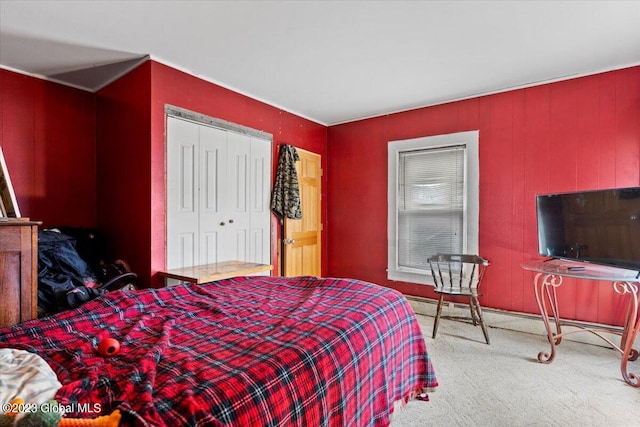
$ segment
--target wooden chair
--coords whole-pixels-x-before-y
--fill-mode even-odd
[[[441,317],[450,318],[459,318],[471,320],[474,326],[480,324],[487,344],[490,344],[488,333],[482,314],[482,310],[478,299],[481,295],[478,290],[484,275],[486,268],[490,265],[489,261],[476,255],[458,254],[436,254],[429,259],[430,268],[434,280],[435,292],[439,294],[439,298],[432,336],[435,339]],[[464,296],[469,298],[471,318],[456,316],[442,316],[442,306],[446,296]]]

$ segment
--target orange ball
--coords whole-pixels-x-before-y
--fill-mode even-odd
[[[105,357],[111,357],[116,355],[120,350],[120,345],[119,341],[113,338],[105,338],[99,342],[97,350],[99,355]]]
[[[17,397],[10,401],[10,407],[15,408],[19,407],[20,405],[24,405],[25,401],[21,398]],[[18,411],[11,411],[6,413],[7,417],[11,418],[15,416],[20,412]]]

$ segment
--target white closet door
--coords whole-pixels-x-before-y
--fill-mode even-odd
[[[271,264],[270,225],[270,217],[271,167],[271,141],[257,138],[251,138],[251,154],[250,163],[252,184],[249,190],[249,206],[251,222],[249,238],[250,240],[250,251],[248,261],[253,262],[267,264]]]
[[[168,116],[167,124],[167,269],[178,268],[231,260],[248,261],[269,264],[271,259],[270,230],[271,141],[240,133],[194,123]]]
[[[219,228],[224,229],[225,243],[221,250],[226,259],[243,261],[247,261],[249,256],[249,236],[250,226],[249,197],[249,190],[251,183],[249,166],[251,149],[249,137],[238,133],[228,132],[227,197],[225,212],[226,216],[220,224],[225,223]]]
[[[167,268],[173,268],[196,265],[198,261],[199,243],[198,225],[199,211],[198,182],[197,183],[198,169],[197,163],[199,142],[199,132],[198,125],[169,117],[167,124],[167,172],[168,176],[167,183],[167,227],[169,231],[167,235]]]
[[[223,225],[227,219],[227,208],[229,193],[227,182],[228,152],[228,132],[215,128],[193,124],[200,129],[199,164],[199,194],[200,208],[198,221],[200,242],[199,249],[198,264],[208,264],[231,259],[225,252],[227,237]]]

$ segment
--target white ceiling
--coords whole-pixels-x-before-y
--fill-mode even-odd
[[[640,1],[232,1],[20,1],[0,0],[0,67],[46,77],[94,91],[149,56],[155,60],[307,118],[328,125],[582,75],[586,75],[640,64]]]

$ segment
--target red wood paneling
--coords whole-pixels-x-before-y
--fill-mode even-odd
[[[97,93],[97,158],[98,226],[108,239],[112,259],[125,259],[138,275],[143,284],[148,283],[148,274],[150,259],[149,247],[151,228],[155,226],[151,220],[151,204],[150,111],[151,89],[149,64],[146,62]]]
[[[42,221],[44,227],[67,225],[71,226],[92,227],[96,225],[95,113],[95,98],[94,94],[5,70],[0,69],[0,141],[6,160],[22,216]]]
[[[524,285],[523,278],[524,272],[519,265],[523,260],[523,254],[525,253],[523,233],[526,214],[525,206],[527,197],[525,191],[525,169],[521,167],[513,167],[512,172],[513,185],[512,190],[510,244],[511,254],[509,282],[512,283],[511,290],[511,298],[513,311],[522,311],[526,301],[530,298],[529,291],[530,287]],[[524,142],[524,123],[526,123],[526,116],[524,112],[525,98],[524,91],[513,92],[512,127],[512,163],[516,165],[523,165],[526,153]]]
[[[98,98],[99,124],[98,129],[100,192],[100,222],[118,242],[116,249],[134,262],[143,284],[160,285],[162,281],[154,274],[165,267],[166,249],[165,128],[165,103],[271,133],[274,137],[273,155],[274,171],[277,160],[277,144],[290,144],[320,154],[323,160],[323,170],[327,168],[326,127],[153,61],[149,61],[101,91]],[[323,178],[323,220],[326,224],[327,210],[327,181],[326,174]],[[323,258],[327,259],[326,226],[323,235]],[[276,245],[274,244],[273,263],[277,263]],[[122,167],[128,168],[121,175],[118,170]],[[119,161],[123,157],[128,158],[124,163]],[[120,165],[115,171],[108,169]],[[121,205],[125,210],[118,213]],[[325,263],[323,273],[328,270]]]
[[[389,286],[409,294],[434,297],[428,286],[386,280],[387,240],[387,142],[392,140],[480,129],[480,253],[493,261],[485,285],[484,305],[501,309],[536,313],[531,283],[533,275],[520,269],[520,262],[538,257],[535,215],[535,194],[640,184],[640,66],[631,68],[330,127],[323,126],[154,62],[148,62],[95,95],[0,69],[0,144],[5,152],[23,214],[51,225],[99,226],[109,233],[114,255],[130,260],[146,283],[164,264],[164,103],[171,104],[274,134],[274,171],[278,144],[287,143],[321,154],[323,158],[323,275],[355,277]],[[568,280],[561,290],[564,316],[605,323],[621,323],[623,299],[612,293],[610,284]]]
[[[151,62],[152,72],[152,87],[151,148],[154,165],[152,169],[152,221],[151,244],[152,248],[151,275],[164,268],[166,255],[165,244],[165,226],[166,222],[164,165],[165,147],[165,120],[164,105],[169,104],[273,134],[273,177],[275,177],[278,145],[289,144],[321,155],[323,171],[327,169],[327,131],[326,127],[256,100],[229,90],[156,62]],[[322,259],[327,260],[327,174],[322,177],[322,220],[325,225],[322,237]],[[278,274],[278,263],[277,244],[273,244],[272,260],[275,265],[274,274]],[[321,270],[325,276],[328,269],[325,261]],[[274,235],[272,241],[276,242],[279,236]],[[279,227],[274,227],[274,231],[279,234]]]
[[[330,127],[329,132],[329,275],[360,278],[398,289],[409,294],[433,297],[430,287],[386,280],[387,177],[387,141],[477,129],[480,131],[480,253],[492,261],[484,287],[483,304],[494,308],[533,313],[537,312],[532,286],[533,274],[522,270],[519,265],[524,261],[538,258],[535,210],[535,196],[542,193],[640,185],[640,66],[626,69],[426,108]],[[609,283],[567,280],[559,290],[563,316],[580,320],[620,324],[623,299],[613,293]]]

